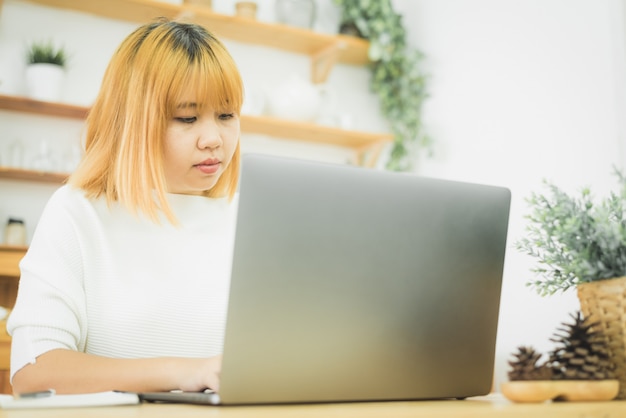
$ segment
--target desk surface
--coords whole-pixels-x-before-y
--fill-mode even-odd
[[[143,418],[192,418],[196,417],[241,418],[322,418],[400,418],[419,417],[474,418],[505,417],[526,418],[533,417],[568,418],[575,417],[598,418],[611,418],[626,417],[626,401],[598,402],[551,402],[540,404],[514,404],[496,394],[486,397],[474,398],[462,401],[430,401],[297,405],[269,406],[222,407],[174,404],[143,404],[135,406],[116,406],[96,408],[83,408],[36,410],[0,410],[0,418]]]

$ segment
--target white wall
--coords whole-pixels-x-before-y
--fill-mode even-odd
[[[529,271],[535,261],[515,250],[512,244],[524,234],[524,215],[529,212],[525,200],[532,191],[542,191],[541,181],[545,177],[572,193],[589,184],[599,197],[616,188],[616,182],[611,173],[613,165],[623,166],[624,112],[624,47],[623,2],[619,0],[395,0],[396,8],[404,14],[412,43],[425,52],[431,78],[430,89],[431,97],[426,103],[425,120],[436,141],[434,158],[420,162],[418,173],[425,175],[508,186],[512,192],[512,205],[497,350],[496,378],[499,383],[506,379],[507,361],[518,345],[532,345],[544,352],[553,347],[549,339],[561,321],[570,320],[568,314],[579,309],[575,291],[543,299],[524,284],[534,277]]]
[[[522,235],[526,210],[524,198],[539,187],[544,177],[573,192],[588,184],[601,196],[616,184],[610,173],[612,164],[623,165],[624,108],[624,9],[622,0],[393,0],[403,15],[412,43],[425,52],[432,82],[424,116],[429,133],[436,139],[435,157],[420,160],[418,174],[508,186],[513,194],[508,251],[506,262],[497,352],[496,381],[505,379],[508,358],[518,344],[532,345],[547,351],[554,328],[579,306],[574,293],[540,299],[526,284],[533,261],[518,253],[511,244]],[[73,53],[65,101],[88,105],[96,93],[105,65],[116,46],[136,25],[45,8],[14,0],[6,0],[0,21],[0,93],[22,93],[22,47],[26,40],[51,36],[64,42]],[[352,114],[355,128],[374,131],[386,131],[386,122],[379,116],[377,100],[368,91],[368,70],[339,65],[331,74],[328,84],[334,89],[339,109]],[[308,58],[265,48],[257,48],[226,41],[250,88],[270,88],[293,71],[308,75]],[[40,139],[52,137],[61,144],[80,135],[80,123],[22,116],[9,112],[0,112],[0,146],[20,137],[37,145]],[[30,235],[43,205],[54,187],[23,182],[0,181],[0,223],[10,215],[26,217]],[[332,149],[292,144],[260,137],[244,137],[244,148],[337,161],[345,160],[345,153]],[[272,21],[271,0],[262,2],[261,19]],[[219,11],[229,12],[233,5],[226,0],[213,0]]]

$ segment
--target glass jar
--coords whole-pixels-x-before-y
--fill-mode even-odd
[[[276,17],[278,22],[289,25],[308,29],[312,30],[316,15],[316,5],[315,0],[276,0]]]
[[[9,218],[5,230],[4,242],[6,245],[17,246],[26,246],[26,231],[23,219]]]

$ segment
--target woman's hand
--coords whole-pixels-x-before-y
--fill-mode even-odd
[[[204,359],[181,359],[188,362],[186,366],[182,368],[180,376],[181,380],[180,389],[184,391],[201,391],[208,388],[216,392],[219,391],[220,378],[222,359],[222,355],[220,355]]]

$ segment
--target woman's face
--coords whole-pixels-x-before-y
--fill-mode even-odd
[[[164,161],[164,166],[168,192],[179,194],[200,194],[212,188],[229,165],[236,148],[240,133],[240,123],[239,116],[233,112],[229,113],[211,108],[207,105],[202,107],[202,112],[198,111],[200,107],[196,100],[194,95],[187,95],[176,107],[173,117],[168,123],[165,140]]]

